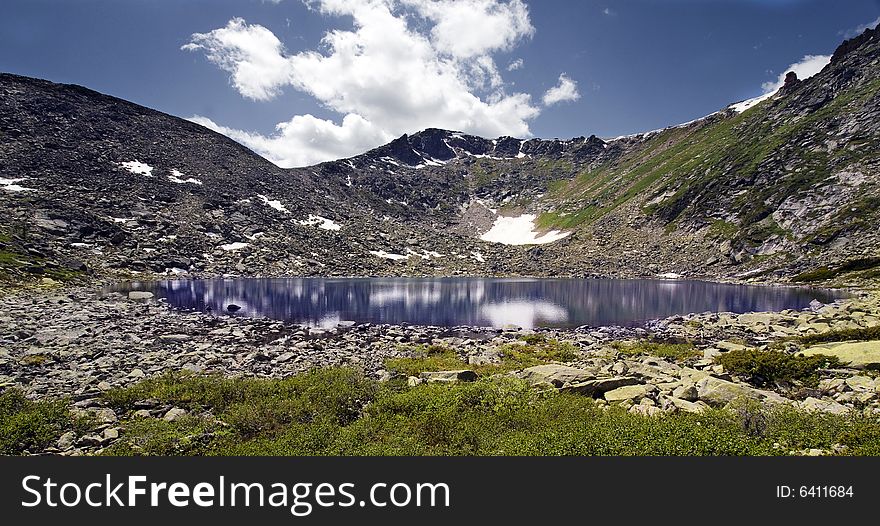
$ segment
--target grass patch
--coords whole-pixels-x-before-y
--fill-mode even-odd
[[[849,454],[880,454],[880,422],[877,417],[828,415],[802,412],[788,407],[733,410],[712,409],[700,415],[684,413],[647,417],[626,412],[623,408],[601,408],[591,398],[565,393],[538,393],[521,381],[510,377],[494,377],[463,384],[424,384],[409,389],[393,382],[379,384],[346,370],[331,370],[282,380],[224,379],[209,377],[170,375],[147,381],[135,387],[108,393],[125,415],[129,401],[147,394],[166,402],[210,411],[206,416],[193,416],[170,422],[154,419],[125,419],[123,437],[104,453],[109,454],[303,455],[784,455],[785,449],[828,448],[836,444],[847,445]],[[275,422],[256,431],[239,427],[232,416],[244,403],[265,407],[282,405],[295,408],[307,405],[312,418],[303,418],[300,409],[293,409],[288,417],[277,419],[284,412],[274,408],[268,418]],[[359,400],[357,412],[341,411],[356,418],[339,418],[339,400]],[[330,389],[324,383],[329,379],[334,386]]]
[[[612,347],[620,353],[627,355],[648,355],[672,360],[680,362],[695,358],[702,356],[702,352],[697,349],[692,343],[673,343],[640,341],[635,342],[613,342]]]
[[[0,393],[0,454],[5,455],[21,454],[26,451],[37,452],[53,444],[67,430],[72,428],[79,429],[85,424],[85,420],[74,417],[69,410],[67,401],[62,399],[46,401],[30,401],[20,390],[10,389]]]
[[[548,338],[541,334],[524,335],[519,338],[523,343],[513,343],[504,345],[498,348],[500,363],[473,365],[466,363],[453,349],[437,345],[415,347],[411,349],[412,356],[386,360],[385,365],[390,372],[408,376],[417,376],[420,372],[468,369],[484,376],[517,370],[550,362],[566,362],[575,360],[578,356],[578,350],[573,344]]]
[[[811,345],[824,343],[850,341],[861,341],[880,340],[880,325],[873,327],[836,330],[822,333],[802,336],[797,339],[800,342],[807,345]]]
[[[836,357],[822,355],[806,356],[796,356],[780,351],[772,350],[764,351],[753,349],[741,349],[727,352],[717,357],[716,362],[724,366],[727,371],[747,378],[750,383],[759,386],[772,385],[775,381],[796,382],[809,386],[814,386],[818,384],[817,370],[824,368],[835,367],[842,365]]]

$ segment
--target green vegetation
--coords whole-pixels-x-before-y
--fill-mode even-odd
[[[423,384],[409,389],[398,382],[376,383],[353,369],[323,369],[284,379],[252,379],[180,374],[168,374],[105,393],[105,400],[120,416],[121,438],[103,452],[109,455],[630,455],[774,455],[811,448],[829,449],[842,445],[850,455],[880,455],[880,420],[875,416],[809,413],[786,407],[735,406],[731,410],[711,409],[702,414],[678,413],[650,417],[629,413],[621,407],[602,407],[590,398],[568,393],[538,392],[513,377],[498,376],[460,384]],[[9,390],[0,395],[0,454],[18,454],[50,446],[67,429],[82,435],[91,423],[75,419],[64,400],[37,402],[28,400],[19,392]],[[159,406],[185,407],[190,413],[173,421],[135,416],[136,401],[153,398]]]
[[[380,385],[344,368],[307,374],[284,380],[234,380],[209,377],[170,375],[147,381],[131,389],[107,393],[120,414],[128,414],[134,400],[147,397],[195,410],[192,416],[169,422],[159,419],[125,418],[123,438],[105,452],[112,454],[305,455],[783,455],[784,449],[829,448],[837,443],[848,447],[848,454],[880,454],[880,423],[876,417],[848,417],[800,412],[790,408],[735,410],[710,410],[701,415],[683,413],[654,417],[637,416],[617,407],[601,408],[592,399],[572,394],[539,393],[517,379],[499,376],[461,384],[424,384],[409,389],[393,382]]]
[[[834,357],[821,355],[809,356],[796,356],[780,351],[772,350],[764,351],[753,349],[742,349],[727,352],[717,357],[716,362],[724,366],[727,371],[748,378],[751,383],[760,386],[772,385],[775,381],[798,382],[808,386],[815,386],[818,382],[817,370],[824,368],[836,367],[841,365],[838,359]]]
[[[616,342],[612,343],[612,347],[620,353],[630,355],[649,355],[681,362],[693,358],[702,356],[702,354],[692,343],[678,343],[638,341],[636,342]]]
[[[390,372],[410,376],[416,376],[423,371],[436,371],[469,369],[482,376],[496,374],[525,368],[554,361],[565,362],[574,360],[578,356],[576,347],[570,343],[547,338],[539,333],[521,337],[522,343],[513,343],[504,345],[499,348],[499,362],[480,365],[470,365],[460,358],[455,350],[437,345],[410,348],[411,357],[386,360],[386,367]]]
[[[830,331],[822,333],[802,336],[797,340],[804,344],[809,345],[834,342],[851,341],[861,341],[880,340],[880,325],[875,327],[848,329]]]
[[[848,261],[832,268],[826,266],[820,267],[814,270],[802,273],[792,278],[795,282],[810,282],[823,281],[833,279],[847,273],[870,270],[874,270],[880,267],[880,258],[874,257],[869,258],[861,258]]]
[[[57,281],[72,281],[82,277],[82,272],[66,268],[53,264],[38,256],[13,249],[10,235],[0,235],[0,284],[19,284],[39,278],[47,277]]]
[[[688,207],[698,207],[710,189],[721,190],[733,179],[752,181],[761,174],[767,162],[783,154],[797,160],[796,165],[781,169],[779,175],[766,184],[751,186],[734,200],[734,205],[741,218],[739,225],[721,222],[712,225],[711,236],[720,239],[730,239],[741,234],[747,243],[757,244],[774,235],[790,235],[768,216],[781,196],[790,196],[812,191],[831,176],[831,167],[847,165],[874,157],[880,146],[876,140],[867,138],[849,148],[839,148],[831,151],[803,148],[804,140],[820,145],[826,138],[823,123],[840,114],[857,111],[880,91],[880,78],[839,93],[835,98],[812,113],[790,119],[767,119],[767,108],[784,110],[790,100],[766,101],[740,114],[717,118],[697,125],[668,129],[657,133],[621,158],[580,173],[572,180],[551,184],[548,196],[557,203],[557,211],[540,216],[537,224],[543,228],[571,228],[581,224],[589,224],[637,197],[645,204],[643,210],[669,223],[674,222]],[[831,239],[844,229],[869,226],[878,204],[876,198],[866,197],[864,203],[843,207],[829,232],[820,232],[816,238]]]
[[[11,389],[0,393],[0,454],[5,455],[21,454],[26,451],[37,452],[54,443],[66,429],[82,429],[86,424],[85,420],[75,418],[68,409],[67,400],[37,401],[28,400],[20,391]]]

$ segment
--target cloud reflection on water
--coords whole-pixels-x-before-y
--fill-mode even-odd
[[[124,289],[150,290],[179,308],[224,312],[230,302],[243,307],[236,315],[261,316],[313,326],[335,326],[339,321],[446,326],[466,325],[499,327],[510,324],[528,328],[543,326],[570,327],[584,325],[638,325],[648,320],[691,312],[722,311],[741,312],[805,308],[814,298],[826,303],[836,297],[832,291],[790,287],[758,287],[690,281],[574,279],[410,278],[292,278],[288,279],[230,279],[133,283]]]

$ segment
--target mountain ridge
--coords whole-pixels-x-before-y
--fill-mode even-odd
[[[688,123],[608,141],[592,135],[567,139],[485,138],[434,128],[403,136],[360,155],[303,168],[281,169],[233,140],[194,123],[75,85],[64,85],[0,73],[0,203],[6,211],[0,224],[0,253],[6,275],[19,279],[62,268],[111,278],[154,275],[517,275],[650,277],[671,274],[707,279],[791,280],[825,268],[828,273],[878,256],[877,211],[880,200],[880,74],[880,46],[877,29],[840,44],[827,68],[740,112],[729,107]],[[527,240],[555,239],[552,243],[516,246],[479,239],[515,241],[516,237]],[[856,277],[870,277],[875,267],[862,263]],[[513,238],[496,235],[512,228]]]

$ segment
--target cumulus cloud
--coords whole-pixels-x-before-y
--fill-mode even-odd
[[[577,87],[577,82],[569,78],[564,73],[559,76],[557,85],[547,90],[544,94],[542,99],[545,106],[550,106],[558,103],[578,100],[580,97]]]
[[[832,55],[806,55],[799,61],[790,65],[781,73],[780,73],[775,81],[766,82],[761,85],[765,95],[771,95],[783,86],[785,77],[788,72],[794,71],[801,80],[811,77],[820,72],[830,61]]]
[[[202,52],[210,62],[228,73],[231,85],[244,97],[258,101],[271,100],[288,88],[310,95],[322,106],[337,113],[342,119],[341,125],[305,114],[278,125],[274,133],[268,136],[227,128],[197,116],[193,120],[234,138],[282,166],[296,166],[357,154],[397,136],[433,126],[493,137],[503,135],[530,137],[529,122],[541,112],[528,93],[508,93],[492,54],[508,50],[534,34],[526,5],[520,0],[306,0],[307,7],[328,17],[351,17],[352,29],[330,29],[323,35],[320,48],[291,54],[269,29],[235,17],[223,27],[204,33],[196,33],[182,49]],[[550,100],[568,100],[576,90],[573,81],[561,79]]]
[[[245,146],[279,166],[285,167],[306,166],[329,160],[349,156],[353,152],[361,153],[376,146],[390,141],[393,137],[356,114],[347,114],[342,120],[341,125],[308,114],[295,116],[288,121],[277,124],[274,134],[267,136],[262,134],[244,131],[220,125],[208,118],[200,116],[192,116],[189,120],[229,137]]]
[[[522,58],[518,58],[508,64],[507,69],[509,71],[513,71],[521,69],[524,67],[524,62]]]

